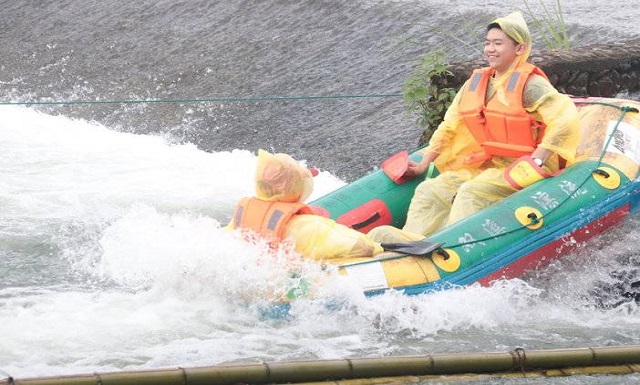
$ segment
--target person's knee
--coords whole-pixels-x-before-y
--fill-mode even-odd
[[[425,180],[417,186],[414,192],[414,196],[415,195],[423,197],[429,197],[433,195],[435,191],[434,181],[432,180]]]
[[[473,196],[474,196],[477,191],[478,191],[478,187],[477,184],[473,183],[473,181],[468,181],[461,184],[456,194],[456,198],[460,197]]]

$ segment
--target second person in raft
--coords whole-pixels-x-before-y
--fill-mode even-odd
[[[288,239],[293,241],[295,250],[305,258],[321,261],[339,262],[338,259],[346,258],[371,257],[383,251],[380,244],[369,239],[366,235],[338,223],[331,219],[319,215],[315,215],[313,209],[304,203],[313,190],[313,177],[311,172],[288,155],[283,153],[273,154],[259,149],[255,177],[255,196],[243,198],[235,208],[232,219],[227,228],[250,231],[270,240],[273,247]]]
[[[525,21],[520,12],[514,12],[503,18],[498,18],[488,25],[484,47],[484,55],[488,63],[488,67],[475,70],[456,95],[442,122],[434,133],[427,147],[422,151],[423,157],[419,163],[411,162],[405,176],[412,177],[424,173],[432,161],[442,172],[438,177],[426,180],[417,186],[408,210],[408,217],[402,230],[385,226],[371,231],[368,235],[380,242],[393,242],[420,239],[473,214],[527,186],[558,171],[564,162],[574,161],[579,139],[579,119],[575,105],[567,95],[561,94],[553,87],[542,70],[527,61],[531,52],[532,39]]]

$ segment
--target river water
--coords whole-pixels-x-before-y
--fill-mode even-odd
[[[0,40],[3,50],[0,68],[0,182],[0,370],[15,377],[210,365],[226,363],[418,354],[640,344],[640,311],[632,301],[614,307],[608,306],[622,300],[630,277],[637,279],[640,254],[640,218],[634,218],[549,267],[521,279],[413,297],[390,293],[367,300],[344,278],[324,276],[317,265],[301,266],[308,279],[324,281],[318,298],[342,298],[347,306],[330,310],[320,301],[294,303],[289,319],[266,319],[261,311],[267,299],[287,282],[286,255],[270,258],[262,245],[248,245],[222,229],[239,197],[250,195],[257,148],[288,153],[322,171],[316,179],[315,198],[365,174],[398,149],[414,149],[421,132],[397,95],[421,54],[436,47],[446,50],[452,61],[478,57],[482,28],[489,20],[525,6],[523,1],[358,0],[354,1],[64,0],[48,1],[4,0],[0,2]],[[611,6],[607,1],[569,0],[561,2],[574,47],[640,37],[639,8]],[[562,383],[629,383],[640,378],[636,376],[564,379]],[[529,1],[536,10],[542,3]],[[38,102],[31,105],[5,103]]]

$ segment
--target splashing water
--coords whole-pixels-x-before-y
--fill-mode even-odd
[[[0,329],[0,369],[16,377],[204,365],[265,360],[322,359],[448,352],[640,344],[637,301],[632,300],[639,248],[637,217],[528,277],[409,297],[396,291],[366,299],[351,281],[315,264],[299,264],[291,275],[292,250],[284,248],[273,256],[261,242],[248,243],[223,229],[238,198],[251,194],[257,148],[286,153],[321,169],[312,200],[345,184],[341,176],[358,177],[397,150],[414,147],[420,132],[398,98],[239,104],[62,106],[33,108],[0,106]],[[523,4],[519,2],[482,1],[446,4],[433,1],[374,1],[336,2],[330,9],[318,3],[173,1],[59,2],[12,2],[3,5],[2,39],[6,48],[0,75],[0,91],[6,100],[86,100],[237,96],[397,93],[420,54],[434,47],[446,49],[454,60],[478,54],[437,33],[437,26],[480,24]],[[564,1],[573,46],[639,37],[636,7],[611,7],[608,2]],[[265,318],[263,309],[300,281],[310,282],[315,298],[293,302],[289,318]],[[419,37],[424,46],[398,44],[408,34]]]

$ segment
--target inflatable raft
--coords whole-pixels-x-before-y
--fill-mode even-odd
[[[574,100],[579,110],[582,136],[577,161],[555,176],[538,182],[473,215],[426,238],[420,247],[424,250],[420,255],[389,251],[373,259],[340,261],[339,272],[354,278],[361,286],[366,295],[375,295],[391,289],[400,290],[407,294],[418,294],[451,286],[467,285],[476,282],[487,284],[497,279],[518,277],[528,270],[538,268],[571,251],[587,240],[605,231],[638,211],[640,196],[640,102],[617,99],[588,98]],[[365,233],[376,226],[387,225],[402,227],[414,188],[426,177],[433,177],[438,173],[431,169],[424,177],[406,181],[390,178],[386,168],[381,168],[333,192],[310,203],[338,222]],[[417,151],[409,155],[411,159],[418,160],[420,155]]]

